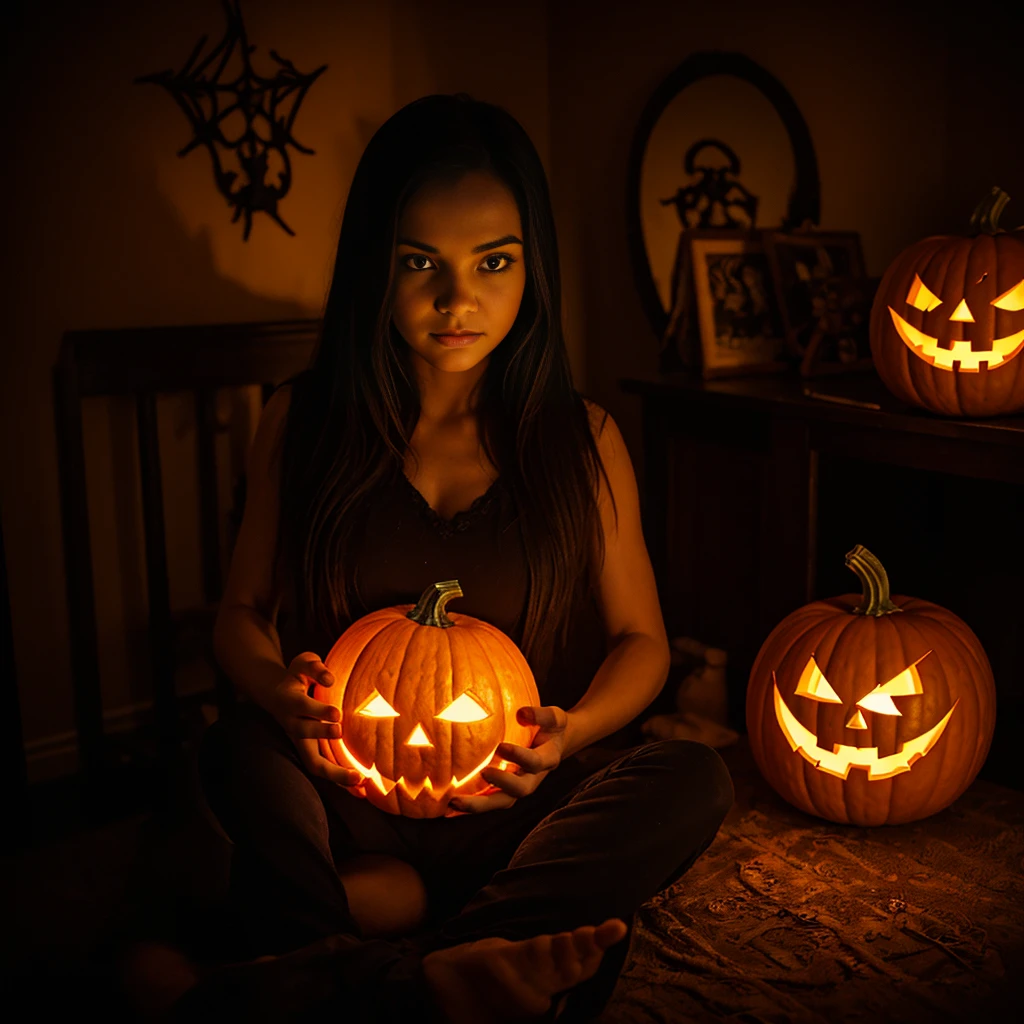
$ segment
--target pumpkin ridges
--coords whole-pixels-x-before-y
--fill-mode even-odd
[[[990,665],[982,647],[976,637],[956,633],[958,643],[956,652],[961,661],[961,668],[964,674],[972,680],[973,685],[968,688],[965,695],[969,700],[964,718],[975,723],[968,734],[973,740],[972,774],[980,770],[987,756],[995,723],[994,711],[996,698],[995,686]],[[969,782],[963,782],[950,800],[961,794]],[[984,668],[977,667],[983,658]]]
[[[340,646],[341,637],[332,647],[324,661],[326,666],[335,677],[335,684],[329,688],[317,686],[314,690],[314,698],[340,708],[343,726],[346,718],[355,712],[350,702],[346,708],[345,697],[350,692],[348,684],[355,667],[367,646],[373,642],[374,638],[391,624],[391,617],[384,612],[377,612],[358,621],[343,634],[350,642]],[[328,759],[343,767],[348,767],[348,762],[342,753],[337,740],[328,740],[320,742],[321,752],[326,747],[330,755]]]
[[[930,700],[936,688],[934,665],[927,666],[921,661],[921,668],[926,670],[929,685],[921,697],[897,698],[893,701],[903,714],[893,723],[894,752],[902,749],[902,745],[936,723],[945,712],[927,716],[930,721],[924,722],[921,714],[915,714],[922,700]],[[880,818],[880,823],[892,822],[894,812],[901,804],[908,789],[920,790],[925,778],[925,769],[931,770],[930,766],[919,761],[910,770],[888,780],[885,815]],[[906,636],[915,632],[916,612],[906,606],[906,600],[900,597],[899,602],[904,608],[904,615],[900,622],[892,624],[894,639],[899,649],[899,662],[907,667],[930,647],[926,644],[918,644],[918,650],[911,649]],[[876,683],[884,683],[891,677],[890,666],[876,676]],[[948,694],[948,688],[944,686],[941,703],[949,710],[945,698]],[[935,657],[934,652],[926,657],[925,662]],[[915,776],[914,768],[920,769]]]
[[[930,666],[930,681],[935,679],[937,667],[941,685],[941,701],[936,699],[932,706],[938,704],[937,713],[944,716],[955,703],[956,708],[947,728],[949,742],[940,745],[927,756],[938,755],[934,764],[927,765],[931,774],[932,784],[928,802],[939,807],[947,805],[958,795],[955,791],[956,763],[950,764],[962,755],[956,740],[961,733],[969,733],[977,720],[974,705],[976,686],[966,684],[963,663],[953,664],[954,657],[958,659],[963,646],[957,633],[944,638],[941,657],[937,655],[930,633],[934,627],[928,617],[916,617],[907,625],[917,633],[921,643],[934,652],[927,657],[935,662]],[[955,780],[952,789],[942,781],[946,779]],[[954,677],[959,684],[955,697],[953,683]],[[897,809],[896,818],[902,818],[905,812]],[[926,728],[931,727],[935,722],[923,722]],[[922,784],[928,776],[922,775]]]
[[[459,680],[464,683],[468,680],[469,685],[462,686],[459,693],[475,689],[476,679],[475,667],[480,657],[480,646],[475,635],[476,631],[455,628],[447,631],[453,655],[453,663],[457,660],[459,667]],[[460,747],[464,745],[476,748],[481,734],[486,735],[492,731],[494,726],[487,718],[477,723],[462,723],[458,725],[460,740]],[[463,793],[467,793],[488,788],[485,780],[478,779]],[[452,734],[451,745],[453,769],[455,764],[455,723],[449,723]],[[453,672],[452,700],[457,695],[454,681],[456,677]],[[501,709],[490,708],[491,715],[501,715]],[[500,679],[492,673],[490,677],[498,680],[498,686],[502,685]],[[492,703],[491,694],[487,694],[487,703]],[[461,778],[464,772],[460,771],[456,773]]]
[[[841,646],[841,664],[837,666],[830,681],[843,701],[843,705],[828,705],[834,721],[838,720],[839,728],[837,732],[816,733],[820,747],[830,750],[835,743],[860,747],[875,746],[874,721],[869,721],[866,732],[852,737],[847,735],[845,721],[855,708],[864,678],[872,679],[878,676],[879,664],[879,638],[892,620],[898,618],[900,612],[876,617],[853,613],[839,620],[843,627],[837,636],[836,648]],[[842,810],[842,821],[864,823],[870,821],[872,814],[865,772],[858,770],[856,775],[852,770],[846,780],[829,777],[827,785],[830,792],[834,792]],[[857,667],[852,681],[850,664]]]
[[[943,781],[948,775],[947,756],[957,757],[960,753],[957,737],[969,724],[963,698],[966,693],[960,693],[961,698],[939,744],[907,772],[898,777],[901,781],[889,821],[893,824],[901,823],[909,814],[911,818],[922,816],[917,812],[923,807],[929,814],[949,803],[954,797],[945,798]],[[912,719],[914,727],[911,731],[914,736],[934,726],[956,702],[950,683],[954,653],[958,645],[956,635],[940,633],[938,647],[928,631],[927,618],[915,614],[907,619],[904,629],[915,638],[918,648],[933,651],[920,665],[927,673],[927,684],[924,696],[924,705]]]
[[[995,250],[996,273],[990,301],[1017,284],[1024,276],[1024,272],[1017,274],[1012,269],[1019,264],[1013,263],[1013,256],[1007,255],[1016,248],[1024,252],[1024,237],[1015,232],[998,235],[992,239]],[[999,391],[995,398],[1000,408],[1012,404],[1013,394],[1024,391],[1024,352],[1013,359],[998,376]],[[1015,314],[989,305],[994,321],[995,336],[1000,337],[1015,333],[1014,327],[1020,328],[1019,313]]]
[[[404,634],[408,638],[395,682],[393,703],[397,710],[402,710],[404,717],[414,719],[401,726],[402,718],[388,720],[392,723],[391,742],[383,748],[390,754],[391,762],[385,774],[396,783],[402,776],[410,783],[418,783],[424,776],[433,775],[433,748],[407,748],[406,741],[417,723],[423,726],[424,704],[434,696],[442,662],[452,671],[452,667],[444,656],[447,648],[443,631],[439,637],[433,631],[441,627],[421,626],[410,622],[403,625]],[[396,796],[399,812],[411,813],[414,802],[399,785],[391,792]],[[429,719],[424,727],[430,739],[435,742],[432,732],[433,722]]]
[[[961,398],[959,392],[959,373],[939,374],[922,360],[913,355],[904,345],[909,364],[913,367],[914,392],[920,394],[923,389],[934,393],[934,400],[945,414],[956,415],[962,414]],[[959,278],[962,286],[963,273],[956,273],[962,254],[962,248],[939,244],[936,240],[936,245],[925,271],[930,281],[935,274],[935,291],[940,297],[946,295],[950,278]],[[924,331],[928,319],[928,314],[918,311],[917,326]],[[940,309],[950,311],[948,302],[944,299]],[[940,269],[932,267],[937,260]]]
[[[775,776],[778,780],[777,788],[796,787],[806,802],[793,801],[804,810],[813,814],[821,814],[820,793],[816,769],[805,759],[792,751],[775,723],[775,711],[771,680],[773,665],[780,679],[780,693],[803,725],[817,729],[817,705],[810,709],[793,708],[793,688],[785,686],[785,680],[800,672],[809,657],[826,642],[830,654],[835,642],[833,634],[842,632],[846,624],[846,615],[852,605],[847,597],[812,603],[799,609],[777,626],[772,635],[763,647],[764,661],[761,678],[752,673],[751,679],[764,678],[763,695],[758,707],[762,728],[760,749],[754,749],[755,759],[767,777]],[[805,714],[812,709],[813,727],[808,725]],[[754,671],[762,661],[760,654]]]
[[[502,711],[505,717],[504,730],[510,741],[528,747],[539,728],[519,725],[516,711],[520,705],[540,705],[540,697],[533,679],[532,671],[519,650],[506,636],[489,624],[489,629],[482,631],[492,639],[500,637],[501,641],[490,646],[484,644],[479,636],[473,636],[496,679],[503,681],[499,691],[502,699]]]
[[[364,651],[368,653],[365,661],[354,666],[352,674],[358,676],[366,689],[376,688],[395,709],[401,712],[403,705],[399,702],[398,683],[410,670],[410,650],[416,638],[415,628],[405,619],[397,619],[381,630]],[[357,734],[361,740],[360,745],[372,751],[372,756],[364,755],[366,764],[373,764],[382,776],[397,782],[397,735],[403,723],[401,717],[394,718],[359,720]],[[384,799],[396,806],[401,806],[402,795],[393,790],[385,799],[378,793],[374,797]],[[362,694],[354,692],[353,703],[361,703]]]

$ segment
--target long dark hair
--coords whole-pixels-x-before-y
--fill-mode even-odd
[[[422,184],[476,170],[491,171],[513,192],[521,217],[527,278],[519,312],[509,333],[492,352],[480,385],[478,409],[482,444],[514,502],[528,563],[529,591],[520,645],[538,676],[546,671],[557,635],[565,642],[573,609],[594,591],[598,568],[589,555],[596,538],[599,564],[605,556],[596,498],[601,463],[582,396],[573,386],[561,325],[561,295],[556,235],[546,179],[540,158],[523,127],[503,108],[460,94],[426,96],[400,109],[373,135],[357,167],[346,204],[332,281],[311,366],[293,381],[282,459],[280,548],[283,567],[294,583],[300,621],[334,637],[351,621],[354,590],[347,559],[366,494],[402,468],[421,406],[406,343],[392,324],[392,286],[397,228],[405,204]]]

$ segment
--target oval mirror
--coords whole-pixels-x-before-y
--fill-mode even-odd
[[[816,159],[807,126],[788,91],[769,72],[740,54],[710,52],[691,55],[660,85],[644,109],[635,134],[630,159],[627,202],[629,243],[635,282],[651,326],[660,340],[664,336],[671,306],[671,291],[680,232],[685,226],[787,229],[817,225],[820,215],[819,185]],[[673,369],[674,351],[662,350],[662,369]]]

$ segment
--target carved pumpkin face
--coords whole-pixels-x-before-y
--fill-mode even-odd
[[[876,294],[871,317],[871,349],[877,370],[889,389],[899,398],[943,415],[984,416],[1008,414],[1024,408],[1024,267],[1024,232],[996,230],[997,213],[984,222],[988,227],[975,237],[937,237],[923,240],[901,253],[887,270]]]
[[[473,617],[443,611],[448,600],[463,593],[455,580],[428,587],[417,606],[401,605],[375,612],[353,623],[333,647],[324,662],[336,679],[332,688],[315,687],[314,696],[341,709],[341,738],[319,741],[323,755],[341,766],[356,768],[364,777],[361,785],[348,790],[386,811],[412,817],[443,816],[451,797],[496,792],[479,774],[490,763],[506,769],[509,763],[496,757],[497,746],[504,741],[529,747],[538,727],[518,724],[517,708],[541,703],[531,670],[515,644],[496,627]]]
[[[834,706],[834,713],[827,708],[819,708],[814,716],[820,724],[816,732],[804,725],[789,707],[780,692],[777,676],[773,671],[775,713],[779,726],[792,749],[819,770],[845,780],[853,767],[865,769],[869,780],[886,779],[907,771],[937,744],[959,702],[959,698],[935,725],[916,735],[906,736],[904,732],[890,744],[898,748],[890,752],[883,752],[879,745],[861,746],[854,742],[835,741],[827,747],[820,745],[819,734],[832,736],[841,733],[843,740],[852,740],[857,732],[867,730],[876,733],[896,734],[880,722],[877,729],[872,729],[868,719],[873,715],[904,716],[894,698],[922,696],[924,689],[918,665],[926,655],[905,668],[890,679],[867,690],[852,706],[847,704],[822,672],[812,654],[797,682],[795,696]],[[856,694],[863,689],[862,680],[849,679],[851,686],[841,687]]]
[[[913,316],[912,310],[917,310],[923,327],[932,322],[929,330],[917,328],[892,307],[888,307],[896,332],[913,354],[930,365],[947,372],[976,373],[983,367],[991,370],[1017,357],[1024,349],[1024,315],[1013,318],[1021,324],[1020,330],[997,337],[995,309],[1019,314],[1024,308],[1024,277],[994,298],[986,300],[986,294],[994,290],[989,271],[983,271],[977,281],[971,282],[972,304],[964,296],[955,305],[946,303],[933,292],[916,272],[907,294],[905,314]],[[972,305],[978,310],[977,318],[972,310]]]
[[[780,795],[802,810],[836,822],[869,825],[914,821],[946,807],[969,785],[983,764],[994,731],[995,687],[987,657],[972,630],[954,614],[934,604],[914,598],[889,595],[887,576],[875,557],[858,546],[847,555],[847,563],[861,577],[865,593],[814,602],[788,615],[765,641],[752,669],[747,696],[747,723],[752,752],[764,776]]]

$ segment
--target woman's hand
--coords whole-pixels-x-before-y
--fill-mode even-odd
[[[463,813],[475,813],[512,806],[519,799],[532,793],[549,773],[561,763],[570,715],[558,706],[541,707],[520,707],[517,712],[517,720],[524,725],[536,724],[540,727],[529,748],[515,744],[502,742],[497,748],[496,755],[520,767],[518,774],[491,766],[484,768],[481,775],[487,782],[499,789],[500,793],[477,796],[457,796],[450,801],[445,817],[453,817]]]
[[[316,683],[324,687],[332,686],[335,680],[318,655],[312,652],[305,652],[296,656],[287,668],[284,676],[265,703],[265,708],[280,724],[294,744],[305,769],[310,775],[320,777],[344,786],[355,786],[363,779],[359,771],[340,767],[322,756],[319,747],[319,739],[341,738],[340,710],[335,706],[316,700],[308,695],[311,686]]]

